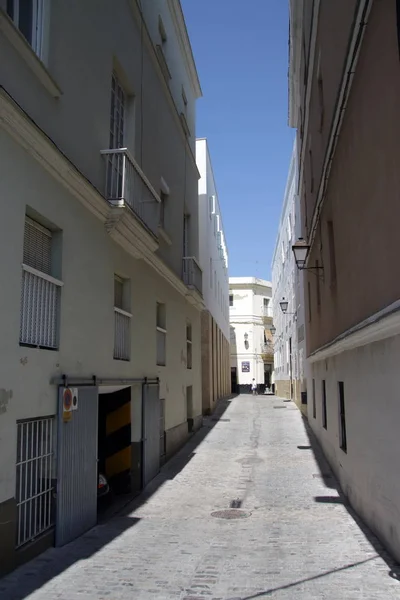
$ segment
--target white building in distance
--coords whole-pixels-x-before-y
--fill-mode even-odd
[[[300,206],[297,191],[298,168],[296,144],[294,144],[284,196],[283,203],[276,244],[272,263],[273,309],[275,332],[274,339],[275,391],[276,395],[289,399],[293,399],[299,407],[306,411],[307,393],[304,306],[303,302],[304,274],[296,268],[292,246],[301,234]],[[288,302],[286,314],[282,311],[280,303]]]
[[[206,139],[197,139],[196,144],[196,161],[201,176],[199,182],[199,255],[200,263],[203,273],[203,295],[205,306],[202,316],[202,391],[203,414],[208,414],[213,411],[216,402],[221,398],[229,394],[231,385],[230,379],[229,320],[229,292],[228,269],[228,253],[223,226],[222,217],[208,146]]]
[[[273,370],[273,353],[272,338],[269,329],[272,324],[272,286],[271,282],[253,277],[229,277],[231,365],[231,372],[232,392],[247,393],[251,392],[251,383],[254,378],[260,392],[264,392],[265,388],[270,387]]]

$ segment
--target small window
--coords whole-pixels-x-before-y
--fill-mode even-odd
[[[327,429],[327,415],[326,394],[326,381],[322,379],[322,424],[324,429]]]
[[[319,312],[321,305],[321,298],[320,281],[320,277],[318,276],[319,270],[319,261],[316,261],[315,265],[316,269],[317,276],[316,279],[316,286],[317,304],[317,308]]]
[[[186,326],[186,337],[187,359],[187,367],[188,369],[192,369],[192,328],[191,324],[188,323]]]
[[[162,303],[157,303],[156,308],[156,334],[157,342],[156,361],[158,366],[166,366],[166,338],[167,334],[166,323],[166,305]]]
[[[59,316],[60,294],[63,283],[52,276],[53,235],[51,231],[26,216],[25,223],[23,252],[21,305],[20,322],[20,344],[53,350],[58,348],[58,336]]]
[[[328,238],[329,252],[330,274],[330,283],[333,287],[336,283],[336,264],[335,247],[334,228],[332,220],[327,222]]]
[[[230,294],[229,297],[229,306],[232,307],[233,307],[234,299],[234,298],[233,294]]]
[[[344,386],[344,382],[338,382],[339,394],[339,434],[340,448],[345,452],[347,452],[347,443],[346,426],[345,407]]]
[[[114,277],[114,345],[113,358],[117,360],[121,360],[130,361],[130,356],[131,340],[130,336],[131,320],[132,315],[129,309],[129,281],[116,275]]]
[[[16,26],[26,39],[36,54],[41,58],[43,54],[44,23],[45,13],[47,4],[46,0],[7,0],[7,13]]]
[[[159,16],[159,21],[158,26],[161,43],[164,44],[167,42],[167,36],[165,27],[163,22],[161,16]]]
[[[159,224],[161,228],[165,229],[165,221],[166,207],[168,196],[166,193],[161,190],[160,193],[160,203]]]
[[[316,402],[315,385],[315,379],[313,379],[312,384],[313,402],[313,418],[316,419]]]

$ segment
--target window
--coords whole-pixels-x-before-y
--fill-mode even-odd
[[[332,220],[327,222],[328,238],[329,252],[330,274],[330,283],[333,287],[336,283],[336,265],[335,248],[334,229]]]
[[[162,20],[161,16],[159,16],[158,26],[161,43],[164,44],[167,42],[167,36],[164,24]]]
[[[46,0],[7,0],[7,12],[10,17],[16,26],[26,39],[36,54],[41,58],[43,57],[44,20],[46,4]]]
[[[127,101],[125,92],[121,84],[115,71],[112,73],[111,90],[110,123],[109,149],[119,149],[124,147],[124,139]],[[121,199],[125,196],[122,188],[123,180],[123,175],[124,157],[122,153],[108,154],[107,175],[107,185],[106,183],[107,197],[110,199]]]
[[[317,304],[317,308],[319,312],[321,305],[321,301],[320,282],[320,278],[318,274],[319,272],[319,261],[316,261],[315,265],[316,269],[317,276],[316,279],[316,284]]]
[[[316,416],[316,402],[315,385],[315,379],[313,379],[312,384],[313,402],[313,417],[315,420]]]
[[[264,316],[270,316],[269,304],[269,300],[268,298],[264,298],[263,301],[263,308]]]
[[[165,228],[165,214],[166,204],[168,197],[166,193],[161,190],[160,193],[160,203],[159,224],[164,230]]]
[[[157,347],[156,354],[156,361],[158,366],[166,366],[166,337],[167,333],[166,324],[166,308],[165,304],[157,303],[156,308],[156,343]]]
[[[234,298],[233,294],[229,294],[229,306],[232,307],[233,307],[234,299]]]
[[[344,382],[338,382],[339,392],[339,434],[340,448],[345,452],[347,452],[347,443],[346,428],[345,409],[344,386]]]
[[[327,429],[327,415],[326,396],[326,384],[325,380],[322,380],[322,424],[324,429]]]
[[[17,548],[34,539],[42,533],[51,528],[54,522],[53,500],[55,473],[54,464],[54,445],[55,421],[54,417],[47,417],[17,422],[17,446],[16,479],[17,525],[17,537],[16,544]]]
[[[53,267],[52,263],[53,235],[51,231],[26,216],[25,223],[22,273],[21,313],[20,318],[20,344],[49,349],[58,349],[58,335],[60,292],[63,283],[52,276]]]
[[[125,309],[129,308],[129,282],[116,275],[114,277],[114,350],[113,357],[117,360],[130,360],[130,349],[131,345],[130,338],[130,325],[132,314]]]
[[[165,422],[165,399],[160,399],[160,458],[160,462],[163,463],[165,459],[166,451],[166,445]]]
[[[187,323],[186,328],[186,338],[187,360],[187,369],[192,369],[192,328],[191,324]]]

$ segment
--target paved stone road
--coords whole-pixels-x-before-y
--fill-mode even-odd
[[[388,600],[400,597],[400,583],[397,569],[364,527],[364,533],[343,504],[328,469],[317,452],[315,457],[300,414],[294,405],[273,397],[242,396],[233,400],[218,422],[208,418],[203,429],[175,459],[170,462],[145,495],[125,509],[124,514],[96,528],[75,542],[61,549],[49,551],[0,582],[0,598],[6,600],[28,598],[35,600],[250,600],[272,597],[281,600],[343,599]],[[213,511],[228,509],[233,501],[236,506],[241,502],[247,518],[227,520],[211,517]]]

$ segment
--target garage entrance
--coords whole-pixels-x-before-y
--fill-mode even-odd
[[[122,494],[131,492],[131,386],[113,390],[109,388],[99,388],[98,447],[99,472],[105,475],[112,490],[116,494]]]

